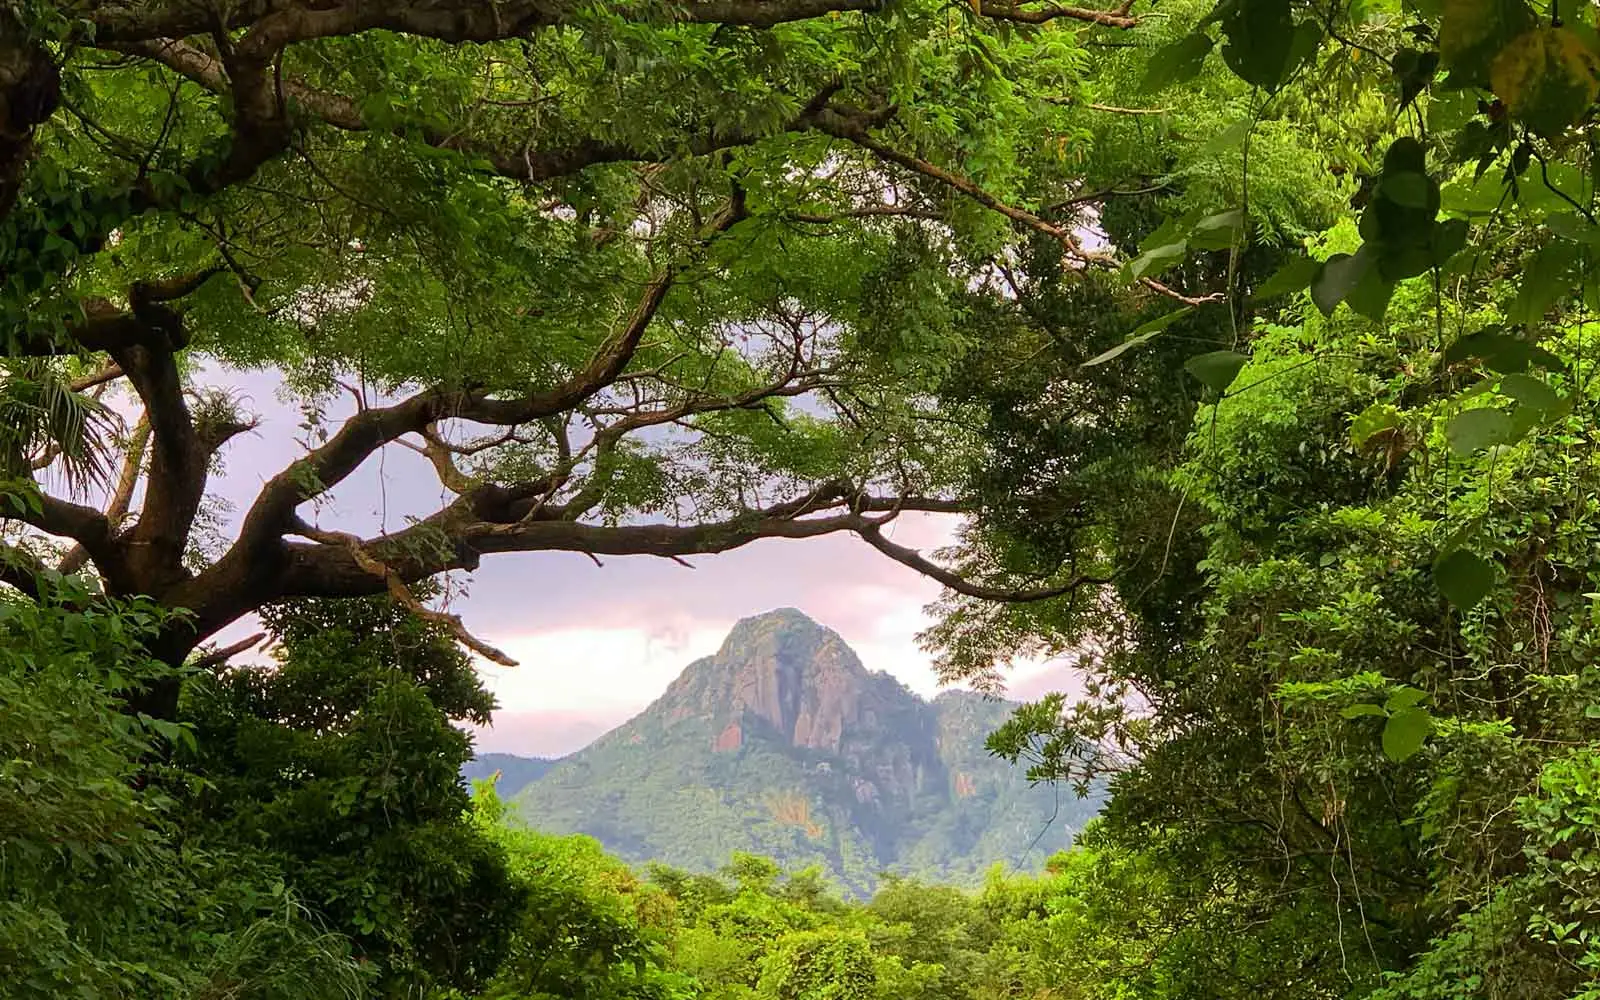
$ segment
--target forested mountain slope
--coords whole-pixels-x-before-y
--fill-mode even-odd
[[[556,766],[513,796],[514,807],[540,830],[588,833],[630,861],[654,860],[699,871],[715,871],[736,851],[760,852],[791,868],[816,864],[853,892],[869,891],[883,871],[908,872],[967,882],[997,861],[1036,868],[1050,852],[1066,847],[1096,806],[1066,793],[1030,788],[1020,772],[985,754],[984,738],[1005,720],[1012,705],[956,690],[927,703],[885,673],[869,672],[841,637],[791,608],[739,621],[716,655],[696,661],[644,712]]]
[[[499,795],[510,797],[548,772],[555,763],[551,758],[525,757],[513,754],[492,752],[478,755],[461,767],[461,777],[469,784],[476,780],[498,775],[495,786]]]

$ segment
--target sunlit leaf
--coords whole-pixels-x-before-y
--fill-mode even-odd
[[[1412,687],[1406,686],[1400,688],[1393,692],[1384,705],[1385,711],[1392,713],[1411,708],[1426,699],[1427,695],[1425,691]]]
[[[1382,744],[1385,755],[1394,762],[1402,762],[1420,751],[1432,728],[1432,718],[1428,712],[1415,708],[1408,708],[1391,715],[1383,730]]]
[[[1351,442],[1358,448],[1362,446],[1374,435],[1382,431],[1398,426],[1400,419],[1400,414],[1397,408],[1391,404],[1374,404],[1355,417],[1351,423]]]
[[[1444,0],[1438,37],[1442,64],[1451,71],[1452,82],[1458,85],[1482,85],[1488,82],[1491,64],[1505,42],[1534,27],[1537,21],[1533,10],[1521,0]]]
[[[1346,719],[1353,719],[1368,716],[1386,716],[1384,711],[1379,705],[1368,703],[1359,703],[1348,706],[1340,711],[1340,715]]]
[[[1524,33],[1512,40],[1493,61],[1490,75],[1492,89],[1516,117],[1541,136],[1554,137],[1582,119],[1600,91],[1600,59],[1579,34],[1566,27],[1540,27]]]

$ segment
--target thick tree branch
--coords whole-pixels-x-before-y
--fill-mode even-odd
[[[594,165],[631,162],[655,162],[678,155],[703,156],[718,151],[752,144],[766,137],[766,132],[708,131],[690,135],[670,149],[646,149],[611,140],[583,139],[563,145],[541,147],[533,143],[508,148],[469,134],[424,126],[419,129],[395,127],[394,134],[418,138],[432,147],[460,152],[470,160],[486,162],[500,176],[528,182],[540,182],[570,175]],[[215,94],[228,95],[231,83],[221,60],[193,44],[168,39],[115,44],[115,49],[155,60]],[[328,125],[346,131],[368,131],[372,127],[355,99],[313,87],[291,76],[276,82],[276,87],[292,105]],[[810,128],[821,107],[807,107],[786,127],[792,132]]]
[[[516,662],[500,650],[473,636],[465,627],[460,617],[428,608],[417,599],[401,577],[391,568],[372,556],[360,538],[351,534],[321,530],[299,521],[293,528],[294,533],[327,544],[343,546],[363,571],[382,582],[385,589],[393,598],[422,619],[445,627],[459,642],[493,662],[506,666],[517,666]]]
[[[378,29],[453,42],[488,42],[525,36],[532,31],[570,21],[582,6],[569,0],[412,0],[408,2],[374,2],[370,0],[242,0],[222,7],[180,0],[151,4],[127,2],[92,3],[82,0],[77,5],[95,26],[97,42],[127,42],[163,38],[182,38],[214,31],[231,32],[246,28],[249,46],[273,52],[295,42],[348,35]],[[766,28],[836,12],[877,10],[882,0],[680,0],[659,6],[670,19],[683,22]],[[641,16],[650,16],[650,8],[640,5]]]
[[[267,638],[267,632],[257,632],[243,639],[224,647],[204,654],[191,661],[190,666],[199,669],[208,669],[220,666],[234,656],[254,648]]]
[[[1102,10],[1065,5],[1048,4],[1036,6],[1024,0],[983,0],[980,7],[981,15],[993,19],[1032,24],[1041,24],[1060,19],[1073,20],[1101,26],[1123,29],[1130,29],[1140,24],[1140,18],[1130,14],[1132,6],[1131,0],[1112,10]]]
[[[1009,204],[996,197],[971,180],[921,158],[900,151],[872,136],[865,122],[834,113],[820,115],[816,127],[822,131],[853,143],[875,154],[880,158],[935,181],[1010,219],[1014,222],[1059,241],[1075,254],[1082,256],[1079,241],[1070,228],[1056,225],[1031,212]]]
[[[570,411],[615,381],[632,358],[644,334],[677,277],[678,265],[669,266],[651,279],[623,322],[582,368],[551,389],[513,398],[494,398],[475,390],[428,390],[390,406],[367,409],[353,416],[325,443],[271,479],[247,513],[239,540],[234,547],[242,558],[253,549],[268,544],[284,532],[297,506],[327,492],[347,477],[379,449],[406,434],[417,433],[437,421],[452,418],[505,427],[526,424]],[[744,216],[743,198],[737,196],[714,217],[704,232],[708,238],[731,227]]]
[[[0,584],[8,585],[31,598],[38,599],[40,595],[40,579],[45,570],[44,564],[32,554],[17,546],[7,543],[0,542]]]

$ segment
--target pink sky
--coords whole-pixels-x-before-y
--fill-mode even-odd
[[[934,672],[914,636],[932,622],[922,609],[939,594],[939,585],[885,557],[851,535],[798,541],[766,540],[729,553],[691,559],[694,569],[649,556],[608,558],[598,567],[587,557],[566,552],[489,556],[450,605],[472,632],[519,660],[518,668],[483,667],[483,675],[502,706],[492,728],[479,733],[479,749],[534,755],[561,755],[577,749],[647,706],[690,661],[714,652],[735,620],[779,607],[794,606],[842,635],[869,669],[887,671],[924,697],[938,693]],[[313,513],[319,526],[371,533],[436,509],[443,497],[431,469],[415,453],[391,446],[344,483]],[[228,372],[213,379],[243,393],[245,407],[261,416],[259,429],[234,440],[225,453],[226,470],[214,490],[233,504],[235,520],[265,481],[298,456],[298,413],[277,399],[279,380],[270,374]],[[927,553],[949,542],[957,521],[948,516],[906,515],[894,525],[894,540]],[[1028,698],[1066,683],[1067,672],[1059,665],[1023,664],[1014,672],[1012,694]],[[241,622],[222,637],[247,635],[251,624]]]

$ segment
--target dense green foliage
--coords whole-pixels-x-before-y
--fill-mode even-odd
[[[1589,0],[1187,0],[1095,10],[1033,0],[822,0],[51,2],[0,3],[0,532],[0,807],[0,986],[20,996],[525,996],[1287,998],[1600,998],[1600,581],[1595,556],[1600,44]],[[863,907],[833,900],[819,876],[745,856],[722,878],[659,869],[649,885],[589,844],[508,828],[456,784],[470,747],[452,724],[490,710],[455,642],[503,659],[426,601],[431,579],[507,550],[680,557],[843,531],[950,588],[928,641],[946,675],[993,683],[1015,652],[1075,655],[1088,689],[1021,708],[990,745],[1035,780],[1111,790],[1104,819],[1044,877],[992,880],[974,895],[892,881]],[[300,458],[273,472],[227,538],[209,480],[251,418],[199,374],[220,364],[271,369],[307,412]],[[358,469],[406,445],[439,474],[442,502],[406,524],[328,530],[314,509]],[[240,671],[195,651],[227,625],[261,610],[281,644],[274,668]],[[913,510],[971,514],[961,545],[938,561],[896,545],[881,526]],[[897,812],[887,834],[917,834],[917,815]]]
[[[869,895],[885,871],[974,886],[998,859],[1031,870],[1069,843],[1099,803],[1029,785],[1023,774],[984,752],[984,737],[1007,718],[1010,704],[955,690],[926,703],[887,674],[869,672],[839,636],[790,608],[739,621],[716,654],[690,664],[647,710],[560,762],[507,800],[526,821],[550,832],[589,834],[628,862],[659,862],[695,871],[713,871],[736,851],[760,854],[793,871],[816,865],[831,883],[858,895]]]

